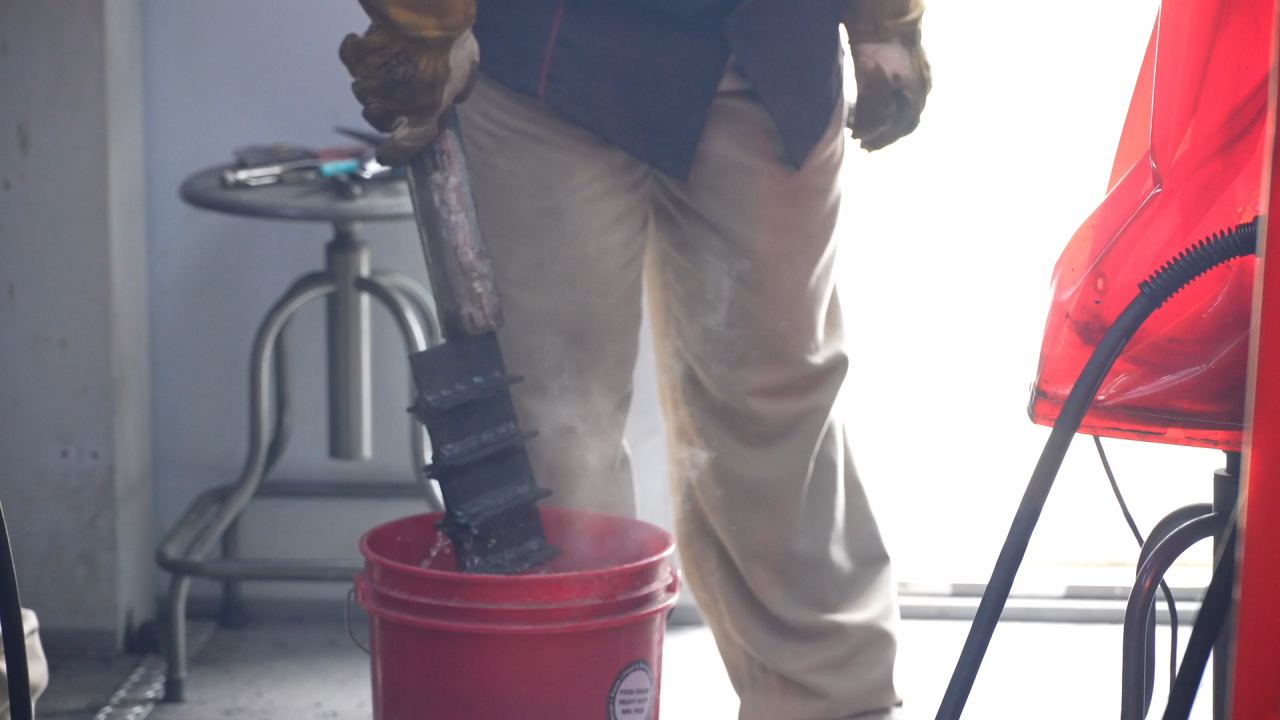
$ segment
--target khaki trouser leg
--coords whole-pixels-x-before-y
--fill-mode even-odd
[[[481,76],[470,98],[459,109],[482,232],[492,256],[506,321],[498,336],[509,371],[527,379],[512,389],[521,426],[541,433],[528,447],[538,482],[554,492],[550,504],[634,516],[635,496],[623,434],[629,408],[642,314],[642,269],[650,218],[648,202],[651,171],[633,158],[560,120],[535,102]]]
[[[461,113],[483,231],[493,255],[508,322],[499,336],[510,368],[530,379],[515,391],[521,422],[544,433],[529,446],[539,481],[555,490],[555,504],[633,513],[631,482],[622,436],[631,390],[640,316],[641,275],[647,237],[654,236],[648,267],[671,447],[678,536],[688,581],[707,617],[742,704],[742,720],[826,720],[887,717],[897,700],[892,681],[896,611],[888,559],[846,446],[843,428],[831,411],[848,366],[832,274],[843,117],[833,117],[830,130],[803,170],[793,172],[781,165],[770,119],[749,94],[725,87],[714,106],[690,181],[676,183],[559,119],[536,103],[482,79]]]
[[[770,118],[749,93],[721,88],[688,182],[660,179],[655,225],[657,242],[649,269],[664,396],[670,430],[677,532],[688,580],[710,624],[741,701],[741,720],[828,720],[852,717],[887,717],[898,702],[892,679],[897,613],[888,559],[833,406],[848,367],[834,277],[834,230],[839,207],[838,176],[843,153],[842,112],[802,169],[793,172],[780,164]]]

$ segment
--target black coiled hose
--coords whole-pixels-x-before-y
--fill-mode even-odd
[[[1211,653],[1224,626],[1233,601],[1238,519],[1234,513],[1229,523],[1225,541],[1215,560],[1213,575],[1204,595],[1177,676],[1172,684],[1163,720],[1188,720]]]
[[[1229,231],[1215,233],[1210,237],[1196,243],[1173,258],[1147,279],[1139,283],[1140,292],[1154,302],[1156,309],[1196,278],[1220,264],[1236,258],[1256,254],[1258,218],[1240,225]]]
[[[1256,253],[1258,222],[1256,218],[1229,231],[1218,233],[1191,246],[1139,284],[1139,292],[1108,330],[1085,365],[1063,406],[1027,487],[978,608],[962,651],[936,716],[936,720],[959,720],[1004,607],[1033,532],[1069,446],[1098,390],[1123,348],[1146,319],[1176,293],[1202,274],[1224,262]]]
[[[26,640],[22,617],[22,607],[19,594],[15,566],[2,507],[0,509],[0,638],[3,646],[8,682],[10,717],[14,720],[32,720],[34,715],[26,650]]]

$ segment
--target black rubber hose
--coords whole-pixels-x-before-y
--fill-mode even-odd
[[[1257,242],[1257,218],[1201,241],[1179,254],[1139,285],[1139,293],[1121,313],[1094,350],[1064,403],[1027,487],[978,608],[958,661],[936,716],[936,720],[959,720],[1004,607],[1033,532],[1069,446],[1097,392],[1116,359],[1135,332],[1156,309],[1197,277],[1223,262],[1255,253]]]
[[[1218,638],[1221,634],[1233,604],[1233,597],[1236,555],[1237,523],[1234,518],[1229,527],[1229,534],[1216,561],[1212,578],[1203,598],[1183,658],[1179,671],[1171,689],[1163,720],[1188,720],[1211,653]]]
[[[22,617],[22,607],[17,584],[16,569],[2,507],[0,507],[0,638],[2,642],[7,673],[10,713],[11,720],[33,720],[33,707],[26,650],[26,640]]]

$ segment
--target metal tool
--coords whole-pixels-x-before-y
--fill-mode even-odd
[[[247,167],[231,167],[224,170],[222,176],[224,187],[255,187],[293,181],[304,181],[359,172],[365,163],[359,157],[335,159],[312,158],[266,165]]]
[[[441,121],[442,131],[438,138],[405,166],[444,340],[442,344],[409,357],[418,397],[411,411],[426,427],[432,442],[433,461],[427,472],[440,484],[446,511],[439,528],[452,540],[460,571],[499,574],[514,573],[546,562],[560,551],[547,542],[536,502],[551,493],[537,486],[524,444],[536,435],[519,428],[509,388],[521,379],[508,375],[495,333],[504,321],[491,263],[480,234],[463,145],[455,112],[449,111]]]
[[[336,126],[335,131],[348,137],[359,141],[375,148],[390,138],[390,135],[376,132],[340,126]]]

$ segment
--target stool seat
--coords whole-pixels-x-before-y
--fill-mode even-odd
[[[223,165],[202,170],[185,179],[180,190],[181,198],[194,206],[235,215],[268,218],[331,222],[350,222],[411,219],[414,215],[406,179],[400,178],[380,179],[360,182],[361,194],[349,197],[339,193],[331,183],[324,181],[289,183],[252,187],[227,187],[222,184],[221,173],[230,165]]]

